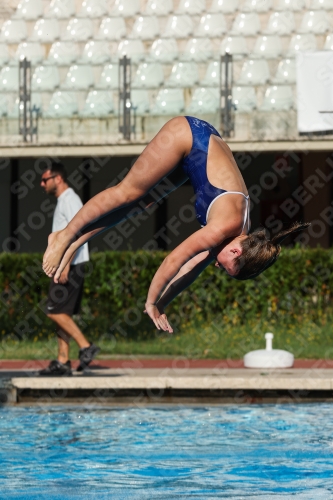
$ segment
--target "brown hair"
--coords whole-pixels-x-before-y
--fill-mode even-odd
[[[277,233],[271,240],[267,237],[267,233],[265,228],[258,229],[252,233],[241,243],[242,247],[242,254],[236,258],[236,263],[239,265],[240,269],[239,273],[233,277],[238,280],[252,279],[256,277],[261,273],[272,265],[277,259],[281,251],[280,243],[288,236],[296,232],[301,231],[310,226],[310,223],[298,223],[296,222],[288,228]]]

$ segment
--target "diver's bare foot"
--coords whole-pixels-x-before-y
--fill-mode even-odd
[[[80,246],[77,242],[73,242],[67,249],[64,254],[58,267],[54,276],[54,282],[57,283],[59,282],[59,279],[63,271],[66,266],[70,261],[74,254]]]
[[[70,242],[68,239],[64,230],[51,233],[48,238],[48,246],[44,254],[43,259],[43,263],[42,267],[47,276],[52,277],[55,273],[58,268],[62,258]]]

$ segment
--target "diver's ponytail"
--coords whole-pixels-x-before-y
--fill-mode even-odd
[[[301,231],[309,227],[311,223],[303,223],[295,222],[287,229],[285,229],[276,234],[271,240],[272,244],[276,246],[279,246],[282,241],[287,237],[292,234],[296,232]]]

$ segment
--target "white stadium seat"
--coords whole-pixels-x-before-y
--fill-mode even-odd
[[[269,68],[267,62],[268,61],[263,60],[251,59],[244,62],[239,79],[237,83],[240,84],[258,85],[266,83],[269,80],[270,76]]]
[[[232,102],[235,107],[235,112],[250,112],[257,107],[257,102],[256,93],[254,87],[250,86],[243,87],[239,86],[233,86],[232,93]]]
[[[293,13],[289,11],[283,11],[281,12],[275,12],[271,14],[268,21],[267,30],[266,29],[267,34],[284,35],[288,35],[295,30],[295,21]]]
[[[69,68],[63,88],[66,89],[85,90],[93,86],[95,82],[93,70],[90,65],[74,65]]]
[[[80,53],[79,48],[77,44],[73,42],[67,42],[59,41],[52,44],[48,57],[48,61],[52,64],[61,65],[69,65],[78,60]]]
[[[60,84],[60,80],[59,71],[56,66],[42,65],[37,67],[34,72],[32,78],[32,89],[35,90],[46,91],[55,90]]]
[[[235,35],[240,35],[249,36],[257,34],[261,30],[261,26],[259,17],[257,13],[252,12],[250,13],[239,13],[234,20],[232,28],[231,33]]]
[[[245,0],[244,4],[242,6],[242,10],[245,12],[266,12],[272,8],[273,2],[272,0]]]
[[[298,31],[301,33],[306,33],[323,34],[328,31],[329,31],[330,27],[330,23],[326,12],[322,10],[321,11],[317,10],[318,11],[312,11],[304,13],[302,20],[301,25]]]
[[[145,14],[150,15],[156,15],[160,16],[167,15],[170,13],[174,11],[173,1],[171,0],[163,0],[163,3],[159,0],[148,0],[146,5]]]
[[[0,95],[0,116],[3,117],[8,115],[11,103],[11,100],[9,96],[5,94],[1,94],[3,95]]]
[[[218,61],[211,61],[206,69],[206,73],[204,79],[200,83],[206,87],[219,87],[220,79],[220,62]]]
[[[196,36],[203,37],[219,37],[227,31],[227,27],[224,15],[219,13],[207,14],[201,17],[200,22],[196,30],[195,29]]]
[[[276,10],[283,11],[289,10],[294,11],[300,11],[306,8],[305,0],[279,0],[277,5]]]
[[[107,14],[108,14],[108,7],[107,0],[84,0],[82,4],[81,10],[79,12],[78,17],[92,18],[96,18],[101,17]]]
[[[116,0],[112,11],[112,15],[119,16],[128,17],[132,17],[137,15],[140,11],[140,0]]]
[[[25,20],[6,20],[1,29],[0,40],[6,42],[10,44],[19,43],[27,38],[27,28]]]
[[[284,85],[285,86],[272,86],[267,89],[265,93],[264,100],[259,110],[265,111],[286,110],[292,109],[294,101],[292,87]]]
[[[89,64],[96,65],[103,64],[110,60],[111,54],[109,43],[104,41],[93,40],[88,42],[85,46],[83,50],[82,56],[79,61],[85,64]]]
[[[38,18],[43,16],[43,4],[42,0],[21,0],[13,17],[13,18],[17,19],[34,20],[38,19]]]
[[[195,90],[190,103],[186,110],[186,112],[194,115],[198,115],[208,113],[216,113],[219,109],[219,89],[215,88],[205,88],[201,87],[196,89]]]
[[[257,57],[272,58],[276,58],[281,55],[282,51],[282,45],[280,37],[276,35],[265,35],[257,38],[253,51],[250,56]]]
[[[157,17],[152,15],[153,16],[139,16],[135,21],[130,37],[132,38],[146,40],[153,39],[159,35],[160,31],[159,23]]]
[[[9,61],[10,57],[9,51],[8,49],[8,45],[4,43],[0,43],[0,66],[2,66],[6,64]]]
[[[289,59],[284,59],[279,62],[278,66],[274,80],[277,83],[295,83],[296,81],[296,63],[295,59],[287,58]]]
[[[185,105],[184,99],[183,90],[179,89],[170,89],[166,88],[159,91],[154,104],[152,107],[151,113],[154,115],[177,115],[183,113]]]
[[[184,60],[188,61],[205,62],[213,56],[213,48],[211,42],[208,38],[193,38],[188,41],[182,54]]]
[[[319,10],[323,9],[326,10],[333,10],[333,0],[311,0],[310,5],[310,9]]]
[[[52,95],[47,112],[46,111],[45,116],[52,118],[69,118],[78,113],[78,100],[76,94],[73,92],[67,92],[57,91]]]
[[[197,15],[202,13],[206,8],[205,0],[180,0],[180,3],[178,8],[176,12],[180,14],[184,14]]]
[[[18,60],[22,60],[25,58],[30,61],[34,65],[40,63],[44,60],[45,54],[45,47],[37,42],[22,42],[18,47],[16,51],[15,58]]]
[[[91,19],[85,18],[86,19],[80,18],[74,18],[69,21],[67,26],[65,34],[63,38],[64,40],[68,40],[76,42],[84,42],[93,37],[93,24]]]
[[[233,13],[237,10],[239,1],[237,0],[213,0],[212,4],[209,10],[209,12],[218,13]]]
[[[141,40],[125,40],[120,42],[118,46],[117,53],[118,57],[121,58],[126,55],[129,58],[134,62],[138,62],[143,59],[144,59],[145,55],[145,51],[143,43]]]
[[[162,66],[160,63],[143,63],[139,65],[139,66],[136,72],[134,80],[132,86],[136,88],[157,88],[161,86],[164,82],[164,74]]]
[[[107,64],[103,69],[102,73],[101,74],[99,82],[96,86],[96,88],[103,89],[118,89],[119,85],[119,68],[118,64]]]
[[[96,37],[97,39],[108,40],[114,40],[118,41],[122,38],[126,36],[126,27],[124,19],[120,17],[108,17],[103,19],[100,26],[98,33]]]
[[[293,56],[299,52],[310,51],[316,50],[317,44],[315,35],[311,34],[303,34],[301,35],[293,35],[291,39],[289,44],[289,48],[287,54]]]
[[[148,91],[146,90],[139,90],[133,89],[131,92],[131,102],[132,108],[135,114],[139,116],[147,115],[150,111],[150,105]]]
[[[324,46],[324,50],[333,50],[333,35],[327,35]],[[0,59],[1,61],[1,57],[0,55]]]
[[[76,11],[75,6],[75,0],[52,0],[50,4],[49,8],[46,13],[46,17],[51,18],[63,19],[67,19],[75,15]]]
[[[199,80],[199,76],[197,64],[193,62],[178,62],[172,67],[171,74],[166,83],[167,86],[174,87],[193,87]]]
[[[178,48],[177,41],[173,38],[169,38],[161,39],[161,38],[154,41],[150,50],[150,57],[156,61],[167,62],[173,62],[177,58],[179,53]]]
[[[0,70],[0,91],[5,91],[18,92],[19,88],[19,70],[18,66],[6,66]]]
[[[228,53],[234,55],[244,55],[248,54],[249,51],[247,45],[246,38],[241,36],[228,36],[221,42],[220,49],[220,54]]]
[[[14,103],[11,107],[10,105],[9,108],[8,117],[11,118],[17,119],[19,116],[19,108],[23,109],[23,103],[20,104],[19,98],[16,98]],[[31,109],[34,107],[38,108],[40,113],[41,111],[42,113],[42,102],[41,95],[38,93],[33,93],[31,96]]]
[[[187,38],[192,34],[193,30],[193,22],[191,17],[187,15],[179,15],[177,16],[173,15],[169,16],[165,30],[163,34],[163,38]]]
[[[106,117],[114,112],[114,106],[113,93],[109,91],[97,90],[91,90],[87,96],[83,110],[79,114],[86,117]]]
[[[60,36],[60,31],[59,24],[57,19],[40,19],[35,24],[31,38],[31,40],[35,40],[44,43],[51,43],[57,40]]]

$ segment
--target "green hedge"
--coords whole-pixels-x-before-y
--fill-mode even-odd
[[[214,323],[220,329],[226,324],[243,324],[250,320],[267,319],[290,322],[308,319],[315,321],[332,312],[331,290],[333,285],[333,252],[327,249],[284,249],[276,264],[255,280],[239,282],[230,278],[222,271],[211,265],[187,291],[183,292],[167,309],[167,314],[179,333],[190,324]],[[145,338],[157,334],[152,324],[143,312],[146,295],[150,281],[166,253],[136,252],[109,252],[92,254],[84,289],[81,315],[78,320],[83,330],[92,338],[111,337]],[[0,257],[0,337],[6,337],[39,339],[54,335],[55,326],[43,313],[43,304],[47,295],[49,280],[41,271],[41,254],[14,254],[2,253]]]

